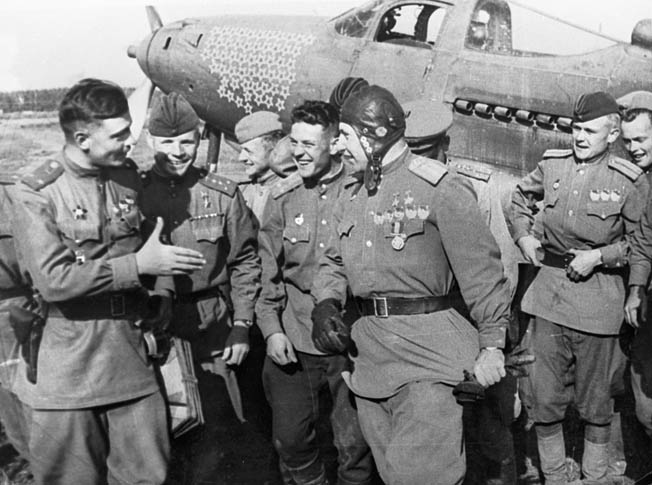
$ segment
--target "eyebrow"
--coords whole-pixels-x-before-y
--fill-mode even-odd
[[[129,126],[127,126],[127,127],[109,136],[112,138],[119,138],[129,132],[131,127]]]

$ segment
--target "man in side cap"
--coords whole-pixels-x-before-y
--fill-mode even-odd
[[[618,339],[624,315],[623,308],[625,293],[623,271],[628,262],[629,244],[642,211],[649,184],[637,165],[613,155],[611,146],[619,136],[619,108],[612,96],[602,91],[579,96],[575,104],[572,128],[573,148],[565,150],[547,150],[536,169],[519,182],[512,196],[512,235],[528,261],[540,269],[522,299],[522,309],[535,317],[528,331],[529,347],[536,357],[528,379],[533,397],[530,413],[535,422],[541,467],[547,483],[557,484],[566,483],[565,464],[565,448],[562,426],[567,406],[574,402],[586,424],[582,470],[585,479],[601,483],[607,479],[609,460],[608,447],[613,410],[611,386],[624,357],[619,348]],[[543,239],[539,240],[531,233],[537,201],[543,201],[542,221]]]
[[[284,178],[283,167],[279,165],[283,158],[289,158],[289,148],[285,146],[284,135],[281,122],[278,114],[267,111],[258,111],[244,117],[235,125],[235,134],[241,149],[238,159],[245,167],[245,172],[251,183],[243,186],[241,190],[247,204],[253,212],[259,224],[268,198],[270,189],[280,178]]]
[[[626,321],[637,330],[631,346],[631,382],[636,404],[636,415],[644,427],[648,435],[652,437],[652,359],[650,351],[652,344],[652,330],[648,290],[652,263],[652,204],[648,202],[632,242],[632,251],[630,256],[629,293],[625,306]],[[623,110],[621,127],[623,140],[632,160],[647,173],[648,182],[652,176],[650,169],[652,165],[652,92],[637,91],[617,99]]]
[[[148,219],[163,218],[165,225],[163,239],[168,243],[179,243],[202,252],[207,264],[194,274],[175,278],[176,301],[170,328],[171,333],[190,342],[197,368],[223,377],[236,415],[240,421],[244,421],[240,394],[234,370],[245,358],[249,350],[249,328],[252,324],[255,303],[260,287],[260,267],[257,249],[255,222],[235,182],[194,166],[200,139],[199,120],[192,107],[182,96],[174,92],[155,99],[151,110],[148,128],[150,143],[155,153],[155,164],[142,178],[144,187],[143,212]],[[190,444],[183,449],[190,455],[187,473],[193,475],[193,484],[208,479],[215,457],[215,444],[225,440],[225,436],[218,436],[220,423],[216,422],[216,414],[204,397],[205,429],[198,431],[202,438],[190,437]],[[234,314],[232,319],[224,296],[220,291],[228,282],[230,286]],[[199,375],[199,395],[206,396],[211,379],[204,375]]]
[[[450,172],[443,163],[412,154],[405,140],[405,112],[392,93],[374,84],[357,90],[343,102],[339,134],[348,155],[365,167],[363,182],[358,177],[348,182],[333,212],[331,235],[313,285],[313,295],[317,302],[313,315],[313,340],[318,350],[333,352],[349,349],[354,369],[345,379],[355,395],[362,430],[372,450],[381,477],[386,484],[461,483],[466,472],[462,431],[462,409],[453,396],[451,388],[461,380],[465,371],[473,372],[483,386],[494,384],[504,376],[503,348],[509,311],[509,289],[500,260],[500,252],[478,208],[470,182]],[[339,313],[347,297],[347,285],[355,298],[361,315],[352,326],[344,324]],[[464,297],[478,330],[453,309]]]

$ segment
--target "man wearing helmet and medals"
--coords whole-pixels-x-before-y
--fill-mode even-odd
[[[472,372],[482,386],[492,385],[505,376],[503,349],[510,304],[510,290],[500,259],[500,252],[479,211],[470,182],[453,174],[440,162],[411,154],[405,141],[405,113],[393,95],[382,87],[369,85],[348,96],[342,107],[340,131],[346,154],[365,167],[363,183],[351,178],[334,211],[333,232],[314,282],[313,340],[320,351],[350,350],[355,372],[345,377],[356,398],[361,427],[373,453],[381,476],[387,484],[461,483],[466,473],[462,435],[462,407],[456,403],[451,388],[462,379],[465,371]],[[362,315],[351,329],[342,322],[340,311],[348,284]],[[477,330],[453,308],[465,305],[478,325]]]

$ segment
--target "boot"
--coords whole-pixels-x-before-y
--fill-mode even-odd
[[[616,411],[613,415],[610,427],[609,458],[608,476],[614,478],[621,477],[625,475],[627,464],[625,455],[621,424],[621,413]]]
[[[553,434],[548,436],[541,436],[541,433],[537,432],[537,441],[541,470],[544,476],[546,485],[563,485],[567,484],[566,475],[565,444],[564,439],[563,432],[559,426],[559,430]]]
[[[516,464],[514,458],[510,457],[499,462],[495,461],[491,461],[487,471],[487,479],[484,485],[516,485]]]
[[[584,478],[584,483],[608,483],[607,473],[609,465],[609,443],[599,444],[584,439],[584,451],[582,461],[582,470]]]

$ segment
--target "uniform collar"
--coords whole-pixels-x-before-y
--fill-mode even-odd
[[[172,188],[180,186],[188,185],[192,185],[193,181],[199,176],[200,170],[193,166],[189,167],[183,176],[179,177],[173,177],[166,174],[161,173],[156,164],[154,164],[151,169],[151,172],[157,180],[158,180],[162,183],[171,187]]]
[[[61,152],[59,160],[66,169],[75,176],[80,178],[87,177],[99,177],[103,170],[99,167],[86,168],[79,165],[67,156],[64,148]]]
[[[600,162],[607,160],[611,155],[611,149],[607,148],[603,153],[596,156],[590,159],[582,161],[575,159],[576,164],[579,166],[596,166],[600,164]]]
[[[334,182],[343,176],[345,172],[343,162],[334,158],[332,160],[332,164],[338,164],[336,169],[333,173],[329,172],[317,181],[311,180],[304,180],[304,186],[307,188],[317,188],[318,192],[321,194],[325,193],[332,184]]]
[[[251,184],[264,186],[267,185],[271,185],[277,181],[280,177],[276,174],[269,168],[268,171],[260,177],[255,178],[250,180]]]
[[[401,166],[408,156],[410,152],[407,144],[404,143],[395,147],[398,149],[394,155],[391,151],[388,154],[390,159],[382,165],[382,174],[384,175],[392,173],[396,170]],[[382,179],[381,184],[382,186]]]

